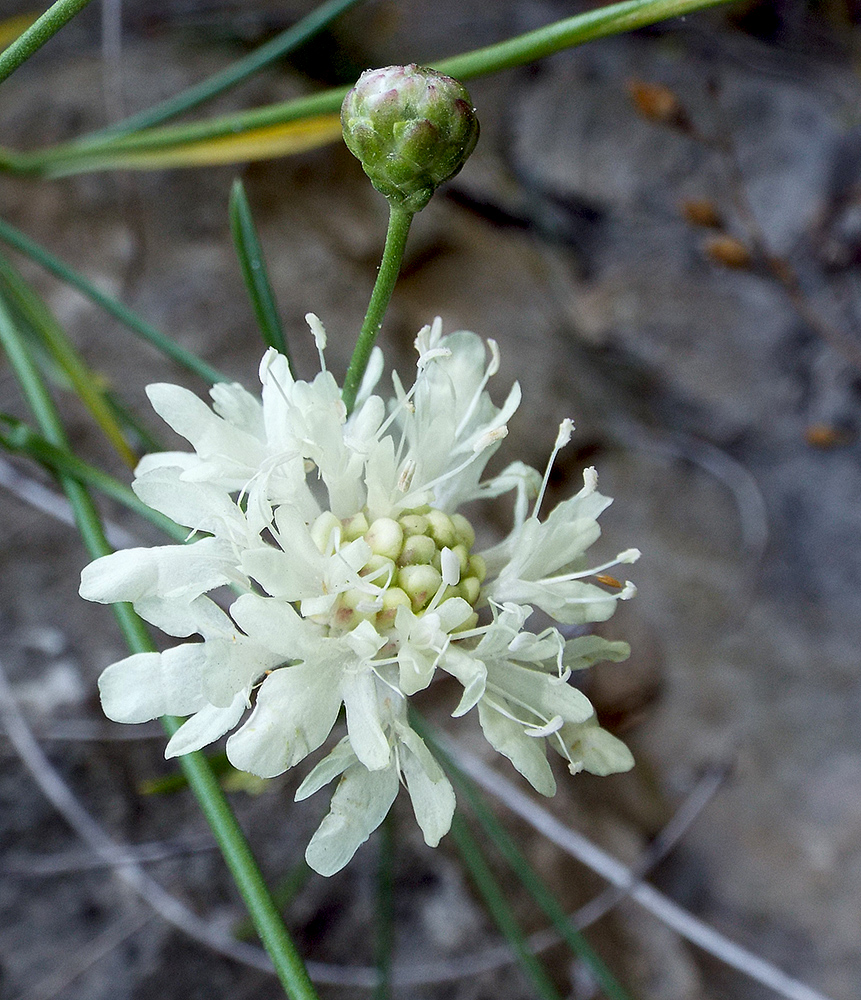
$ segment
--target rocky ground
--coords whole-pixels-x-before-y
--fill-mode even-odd
[[[725,775],[703,813],[652,876],[653,884],[716,929],[835,1000],[856,998],[861,977],[861,676],[860,379],[859,83],[851,55],[857,38],[836,7],[825,17],[788,4],[695,16],[636,36],[606,40],[470,85],[484,128],[478,151],[459,177],[416,221],[406,267],[382,333],[392,362],[408,372],[415,332],[432,317],[497,339],[503,352],[498,395],[517,377],[525,395],[505,453],[543,467],[560,418],[572,416],[579,433],[557,466],[556,497],[567,495],[590,463],[616,502],[603,520],[607,554],[635,544],[645,554],[632,573],[641,592],[606,628],[635,647],[631,663],[594,673],[590,694],[633,747],[639,766],[626,777],[569,780],[551,810],[629,864],[635,862],[682,802],[716,771]],[[231,179],[241,173],[255,212],[299,373],[312,375],[316,362],[302,316],[315,311],[330,330],[329,366],[342,371],[372,283],[385,224],[385,207],[342,146],[290,159],[234,168],[91,176],[48,182],[0,178],[1,214],[216,366],[252,386],[260,347],[230,244],[226,208]],[[51,763],[96,820],[122,844],[162,844],[168,857],[146,866],[154,878],[225,937],[242,918],[237,898],[188,796],[140,796],[140,784],[168,772],[157,727],[129,734],[100,720],[94,680],[123,650],[109,612],[77,599],[77,577],[86,558],[73,530],[25,500],[44,479],[28,465],[5,463],[0,548],[0,661],[22,712]],[[188,939],[105,871],[42,795],[8,739],[0,738],[0,996],[4,998],[278,997],[272,978]],[[138,5],[128,16],[120,66],[104,69],[94,9],[3,86],[0,142],[19,149],[59,141],[104,123],[104,73],[120,81],[128,112],[209,74],[303,8],[296,4]],[[425,985],[400,987],[397,997],[527,998],[529,989],[509,967],[443,980],[440,963],[481,958],[497,942],[450,845],[424,849],[403,812],[396,863],[397,964],[436,963]],[[327,39],[326,74],[395,61],[426,60],[508,36],[570,13],[571,4],[518,0],[493,6],[378,2],[358,7]],[[706,957],[631,902],[623,902],[591,931],[593,942],[636,997],[669,1000],[771,997],[773,993]],[[288,914],[305,955],[340,969],[374,959],[367,924],[377,846],[370,844],[344,874],[308,880]],[[168,379],[204,389],[69,290],[22,264],[87,357],[142,415],[147,382]],[[291,869],[326,803],[292,804],[293,778],[232,796],[273,883]],[[573,909],[604,885],[519,821],[511,821],[525,850]],[[303,92],[314,56],[252,83],[220,106],[261,103]],[[74,402],[63,401],[82,453],[123,476]],[[582,1000],[594,995],[580,968],[553,949],[548,954],[563,995]],[[0,409],[24,416],[15,382],[0,369]],[[115,526],[139,539],[155,536],[118,509],[105,508]],[[364,995],[348,983],[325,996]],[[516,898],[532,930],[541,920]]]

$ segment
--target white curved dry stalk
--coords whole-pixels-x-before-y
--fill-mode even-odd
[[[76,522],[71,506],[65,496],[43,484],[32,476],[22,472],[12,463],[0,456],[0,484],[23,502],[61,522],[75,528]],[[129,548],[139,543],[127,530],[110,521],[105,521],[105,532],[110,545],[115,548]]]
[[[482,788],[501,802],[538,832],[616,887],[683,937],[731,967],[771,989],[787,1000],[830,1000],[825,995],[788,976],[775,966],[728,939],[686,911],[649,885],[637,880],[635,873],[578,833],[566,826],[529,796],[472,754],[446,741],[442,744],[459,767]]]
[[[725,938],[639,879],[645,866],[632,871],[552,816],[524,793],[469,753],[446,742],[446,749],[464,772],[539,832],[615,886],[579,910],[571,919],[581,928],[597,919],[627,895],[690,941],[789,1000],[825,1000],[829,998],[784,974],[781,970]],[[86,844],[167,922],[205,946],[257,970],[273,971],[267,954],[258,947],[240,942],[192,912],[143,871],[130,852],[116,844],[84,808],[42,752],[19,709],[0,660],[0,713],[11,743],[47,798]],[[476,955],[441,962],[395,967],[392,978],[394,985],[413,986],[447,982],[493,970],[513,961],[509,949],[499,945]],[[307,962],[310,977],[320,984],[372,989],[378,981],[376,968]],[[715,790],[719,775],[698,785],[698,792],[662,835],[664,843],[659,853],[663,854],[674,844]],[[554,931],[543,931],[531,936],[530,945],[535,951],[550,947],[558,939]],[[647,863],[657,861],[653,851]]]

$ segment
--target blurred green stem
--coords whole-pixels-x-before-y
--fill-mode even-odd
[[[90,0],[58,0],[53,5],[0,54],[0,83],[8,77],[90,2]]]
[[[256,128],[288,122],[325,113],[337,112],[349,87],[340,87],[289,101],[185,125],[162,127],[116,137],[94,134],[69,143],[33,153],[20,153],[0,149],[0,168],[15,173],[31,173],[58,176],[83,171],[111,168],[111,154],[121,151],[161,149],[207,139],[233,135]],[[431,63],[432,68],[459,79],[469,79],[525,64],[588,41],[632,30],[728,2],[724,0],[625,0],[619,3],[578,14],[493,45]]]
[[[32,259],[105,310],[143,339],[154,345],[157,349],[210,384],[222,381],[229,381],[228,377],[203,361],[147,322],[122,303],[101,291],[81,274],[55,256],[4,220],[0,218],[0,239]]]

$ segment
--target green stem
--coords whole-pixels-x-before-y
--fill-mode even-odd
[[[393,812],[389,812],[382,823],[378,836],[379,851],[375,916],[376,924],[376,965],[378,978],[373,995],[373,1000],[391,1000],[391,975],[395,925],[394,912],[394,845],[395,841]]]
[[[91,135],[71,143],[32,153],[20,153],[0,149],[0,168],[15,173],[45,173],[57,176],[83,171],[111,168],[110,157],[114,152],[158,149],[240,133],[252,129],[338,111],[349,88],[340,87],[296,99],[181,126],[162,127],[116,138]],[[679,17],[728,2],[724,0],[624,0],[618,3],[576,15],[494,45],[431,63],[432,68],[459,79],[469,79],[532,62],[567,48],[599,38],[641,28],[663,20]]]
[[[197,752],[179,757],[182,769],[217,840],[228,867],[241,894],[262,943],[272,959],[277,975],[290,1000],[319,1000],[300,956],[284,925],[282,918],[257,865],[244,834],[204,754]],[[184,720],[167,716],[162,720],[166,733],[173,736]]]
[[[217,841],[264,946],[270,954],[278,976],[290,1000],[319,1000],[299,955],[282,921],[240,827],[204,755],[198,752],[180,757],[180,764]],[[25,343],[15,327],[4,301],[0,296],[0,346],[4,347],[14,372],[45,438],[56,447],[68,449],[68,442],[60,417]],[[60,474],[60,480],[73,507],[82,539],[93,559],[111,552],[99,516],[85,488],[67,474]],[[133,653],[153,651],[155,647],[146,627],[129,604],[115,604],[114,611],[129,648]],[[169,717],[163,720],[166,730],[172,735],[184,720]]]
[[[623,0],[625,1],[588,11],[537,29],[511,39],[434,63],[433,68],[457,79],[468,79],[522,65],[548,56],[559,51],[600,38],[631,31],[662,21],[679,17],[728,2],[728,0]]]
[[[236,177],[232,187],[229,202],[229,221],[235,248],[246,287],[259,328],[265,342],[287,358],[290,369],[294,370],[284,334],[260,241],[242,181]]]
[[[28,59],[73,17],[91,1],[89,0],[58,0],[53,5],[0,54],[0,83],[4,80]]]
[[[0,445],[12,453],[26,456],[38,462],[55,474],[65,474],[84,486],[92,487],[153,523],[177,542],[183,542],[189,537],[189,529],[178,525],[166,516],[144,504],[126,484],[81,459],[70,451],[49,442],[24,423],[5,413],[0,413]]]
[[[349,413],[353,409],[358,391],[374,345],[381,328],[383,318],[399,274],[413,213],[404,210],[390,203],[390,214],[383,255],[372,294],[358,340],[350,361],[344,384],[342,397]]]

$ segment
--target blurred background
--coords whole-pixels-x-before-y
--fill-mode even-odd
[[[490,390],[499,403],[516,377],[525,397],[498,459],[545,466],[560,419],[571,416],[578,430],[554,468],[554,501],[577,491],[585,465],[598,468],[601,491],[617,499],[602,521],[601,557],[635,545],[644,555],[630,573],[640,591],[602,630],[633,645],[631,661],[597,668],[584,682],[605,723],[630,743],[638,763],[629,775],[560,777],[561,793],[544,807],[629,865],[652,859],[651,883],[725,935],[836,1000],[859,996],[861,903],[861,443],[861,89],[857,8],[847,0],[746,0],[469,83],[483,131],[473,159],[415,220],[401,280],[381,334],[388,361],[409,379],[415,333],[434,317],[499,341],[503,366]],[[0,175],[0,215],[228,375],[253,389],[262,348],[230,239],[226,207],[233,177],[244,179],[300,378],[318,370],[304,315],[314,310],[329,330],[328,367],[342,376],[373,284],[385,230],[387,207],[340,142],[302,155],[240,166],[90,174],[48,182]],[[189,792],[158,782],[175,773],[158,726],[118,727],[102,719],[94,684],[102,668],[125,654],[110,611],[77,598],[78,573],[88,559],[50,480],[32,465],[0,455],[0,660],[19,708],[53,766],[97,822],[122,844],[141,845],[145,870],[219,933],[243,934],[241,905]],[[3,1000],[276,998],[275,978],[183,936],[110,872],[43,797],[13,743],[0,734],[0,996]],[[0,144],[22,151],[68,140],[178,92],[248,52],[313,9],[310,0],[105,0],[91,5],[2,87]],[[364,0],[311,44],[213,104],[204,115],[276,101],[354,79],[367,66],[434,60],[526,31],[583,9],[562,0]],[[499,940],[449,842],[426,849],[402,800],[395,816],[395,966],[426,966],[425,981],[395,988],[396,998],[524,998],[533,995],[516,968],[492,956]],[[229,777],[232,799],[271,882],[294,893],[286,917],[306,957],[331,970],[371,966],[376,838],[345,871],[328,880],[296,870],[304,845],[326,807],[326,793],[294,806],[298,774],[260,784]],[[700,951],[624,897],[587,934],[633,997],[654,1000],[764,999],[776,995]],[[16,258],[90,362],[164,441],[168,433],[146,404],[145,384],[174,380],[204,395],[206,387],[35,265]],[[571,911],[599,894],[605,883],[500,806],[500,816]],[[58,394],[82,455],[127,481],[129,472],[100,442],[76,399]],[[585,968],[553,946],[544,952],[561,995],[580,1000],[600,995]],[[155,543],[156,531],[106,503],[102,506],[121,544]],[[649,847],[694,802],[700,811],[665,857]],[[6,362],[0,364],[0,411],[27,416]],[[453,695],[444,685],[428,693],[423,707],[445,726]],[[321,986],[321,997],[372,996],[346,972],[343,985]],[[546,922],[513,887],[512,900],[530,932]],[[455,731],[463,745],[482,752],[474,719]],[[488,540],[507,526],[505,507],[482,526]],[[29,11],[31,4],[0,0],[0,18]],[[503,760],[495,766],[526,791]]]

